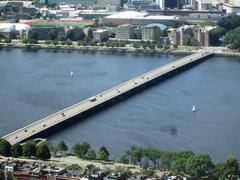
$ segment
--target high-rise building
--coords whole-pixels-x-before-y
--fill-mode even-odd
[[[181,0],[156,0],[157,5],[158,4],[161,9],[170,8],[170,9],[179,8],[181,7]]]
[[[159,6],[161,9],[165,9],[165,0],[156,0],[156,2]]]
[[[97,5],[103,7],[105,7],[109,5],[111,6],[115,6],[120,7],[121,5],[121,0],[97,0]]]
[[[126,24],[118,26],[116,33],[116,38],[119,40],[126,40],[133,39],[134,37],[134,31],[132,26],[128,24]]]
[[[145,40],[156,40],[157,37],[159,40],[160,36],[161,28],[166,26],[158,24],[150,24],[148,25],[143,27],[142,30],[142,39]]]

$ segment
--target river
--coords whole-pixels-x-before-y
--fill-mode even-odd
[[[154,147],[166,150],[191,150],[201,153],[208,153],[216,161],[222,161],[232,154],[240,160],[240,145],[239,141],[240,115],[240,62],[239,58],[229,57],[213,57],[189,70],[171,78],[128,99],[111,107],[49,137],[50,141],[54,144],[63,139],[69,147],[78,142],[87,141],[97,150],[101,145],[105,145],[113,156],[123,152],[132,145],[147,147]],[[1,49],[0,54],[0,115],[0,136],[9,133],[14,130],[80,101],[136,76],[181,57],[174,55],[148,55],[99,53],[85,53],[76,51],[68,52],[55,52],[44,50],[39,50],[35,52],[18,49]],[[191,111],[193,105],[196,105],[196,113]],[[75,76],[69,75],[72,70]]]

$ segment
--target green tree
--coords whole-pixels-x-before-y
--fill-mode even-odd
[[[222,17],[217,23],[219,26],[227,30],[227,31],[232,30],[240,26],[240,16],[235,13],[233,13],[225,17]]]
[[[53,42],[51,40],[47,40],[43,43],[47,44],[45,45],[49,45]]]
[[[240,47],[240,27],[238,28],[237,28],[233,30],[228,32],[225,37],[224,40],[224,44],[228,45],[232,45],[229,47],[233,49],[238,49],[239,51]]]
[[[55,29],[51,29],[47,35],[48,39],[52,40],[56,40],[58,37],[58,31]]]
[[[189,35],[185,35],[183,38],[183,44],[187,46],[199,46],[199,43],[196,38],[192,37]]]
[[[59,32],[57,35],[57,39],[60,41],[65,41],[66,39],[65,33],[63,32]]]
[[[11,39],[5,39],[5,43],[9,44],[13,41]]]
[[[75,144],[72,148],[73,152],[76,156],[80,158],[84,158],[85,160],[87,152],[91,149],[91,147],[89,143],[85,142],[81,143],[81,144],[79,143]]]
[[[38,42],[38,40],[34,39],[30,39],[28,40],[29,44],[37,44]]]
[[[46,160],[51,158],[51,156],[49,148],[47,143],[45,142],[37,146],[36,155],[36,157],[42,160]]]
[[[211,44],[212,45],[219,45],[220,43],[219,39],[225,35],[226,34],[226,30],[225,29],[221,27],[218,27],[214,29],[209,32],[209,36]]]
[[[101,160],[108,160],[110,154],[109,153],[106,147],[105,146],[101,146],[103,147],[100,147],[98,154],[98,159]]]
[[[202,22],[201,22],[198,24],[202,27],[211,26],[216,26],[216,24],[212,21],[204,21]]]
[[[11,149],[12,155],[13,157],[17,157],[22,156],[22,153],[23,149],[21,145],[19,144],[21,143],[17,143],[13,145],[12,145]]]
[[[200,179],[201,177],[208,176],[212,173],[214,167],[210,157],[207,155],[197,154],[192,156],[191,156],[187,159],[186,166],[186,170],[187,174],[188,174],[195,178]]]
[[[127,155],[123,155],[119,157],[117,161],[118,162],[124,164],[129,164],[130,162],[129,157]]]
[[[11,154],[11,144],[6,140],[2,138],[0,138],[0,155],[5,156],[10,156]]]
[[[135,164],[139,163],[141,167],[141,163],[144,153],[144,152],[142,148],[134,147],[136,146],[131,146],[129,150],[126,152],[127,154],[130,158],[131,163],[134,164]]]
[[[23,155],[26,157],[36,156],[36,142],[32,140],[30,140],[26,142],[23,146]]]
[[[58,40],[53,40],[52,42],[55,46],[59,44]]]
[[[72,41],[74,41],[83,40],[85,36],[85,35],[82,29],[81,29],[77,27],[72,29],[71,29],[67,31],[66,36],[66,38]]]
[[[115,32],[111,31],[109,33],[109,38],[115,38],[116,34]]]
[[[28,39],[24,39],[23,38],[22,43],[27,44],[28,44],[29,40]]]
[[[70,40],[66,41],[66,43],[69,47],[70,46],[72,45],[72,41],[68,41]]]
[[[69,149],[68,148],[65,142],[63,140],[61,141],[57,144],[57,151],[61,153],[62,156],[63,152],[65,152]]]
[[[39,36],[39,34],[35,31],[31,32],[29,35],[29,39],[33,39],[38,40]]]
[[[240,176],[239,165],[237,159],[234,157],[229,157],[227,160],[216,165],[216,169],[217,171],[218,177],[223,180],[228,179],[237,179],[237,176]]]
[[[96,154],[94,150],[93,149],[89,149],[86,155],[86,158],[92,160],[96,159]]]

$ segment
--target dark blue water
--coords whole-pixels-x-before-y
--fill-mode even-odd
[[[214,57],[193,68],[126,100],[71,127],[52,135],[49,139],[54,143],[60,140],[65,140],[69,146],[77,142],[88,141],[96,149],[105,144],[113,156],[125,151],[131,145],[155,147],[167,150],[192,150],[196,152],[209,153],[213,159],[217,161],[225,159],[230,155],[234,155],[240,158],[240,144],[238,140],[240,124],[240,82],[240,62],[238,58]],[[0,135],[6,134],[14,130],[100,92],[120,83],[180,57],[172,55],[163,55],[149,56],[128,54],[122,55],[112,54],[69,52],[49,52],[42,50],[35,52],[29,52],[18,49],[7,50],[0,50],[0,115]],[[196,105],[197,113],[191,113],[192,105]],[[74,71],[74,77],[70,78],[70,71]]]

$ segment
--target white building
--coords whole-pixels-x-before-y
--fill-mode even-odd
[[[17,37],[12,37],[12,35],[17,36],[19,37],[17,38],[23,39],[28,38],[28,35],[31,30],[31,26],[27,25],[28,24],[16,23],[0,23],[0,34],[6,38],[15,38]]]
[[[156,0],[156,2],[162,10],[163,9],[165,8],[165,0]]]

